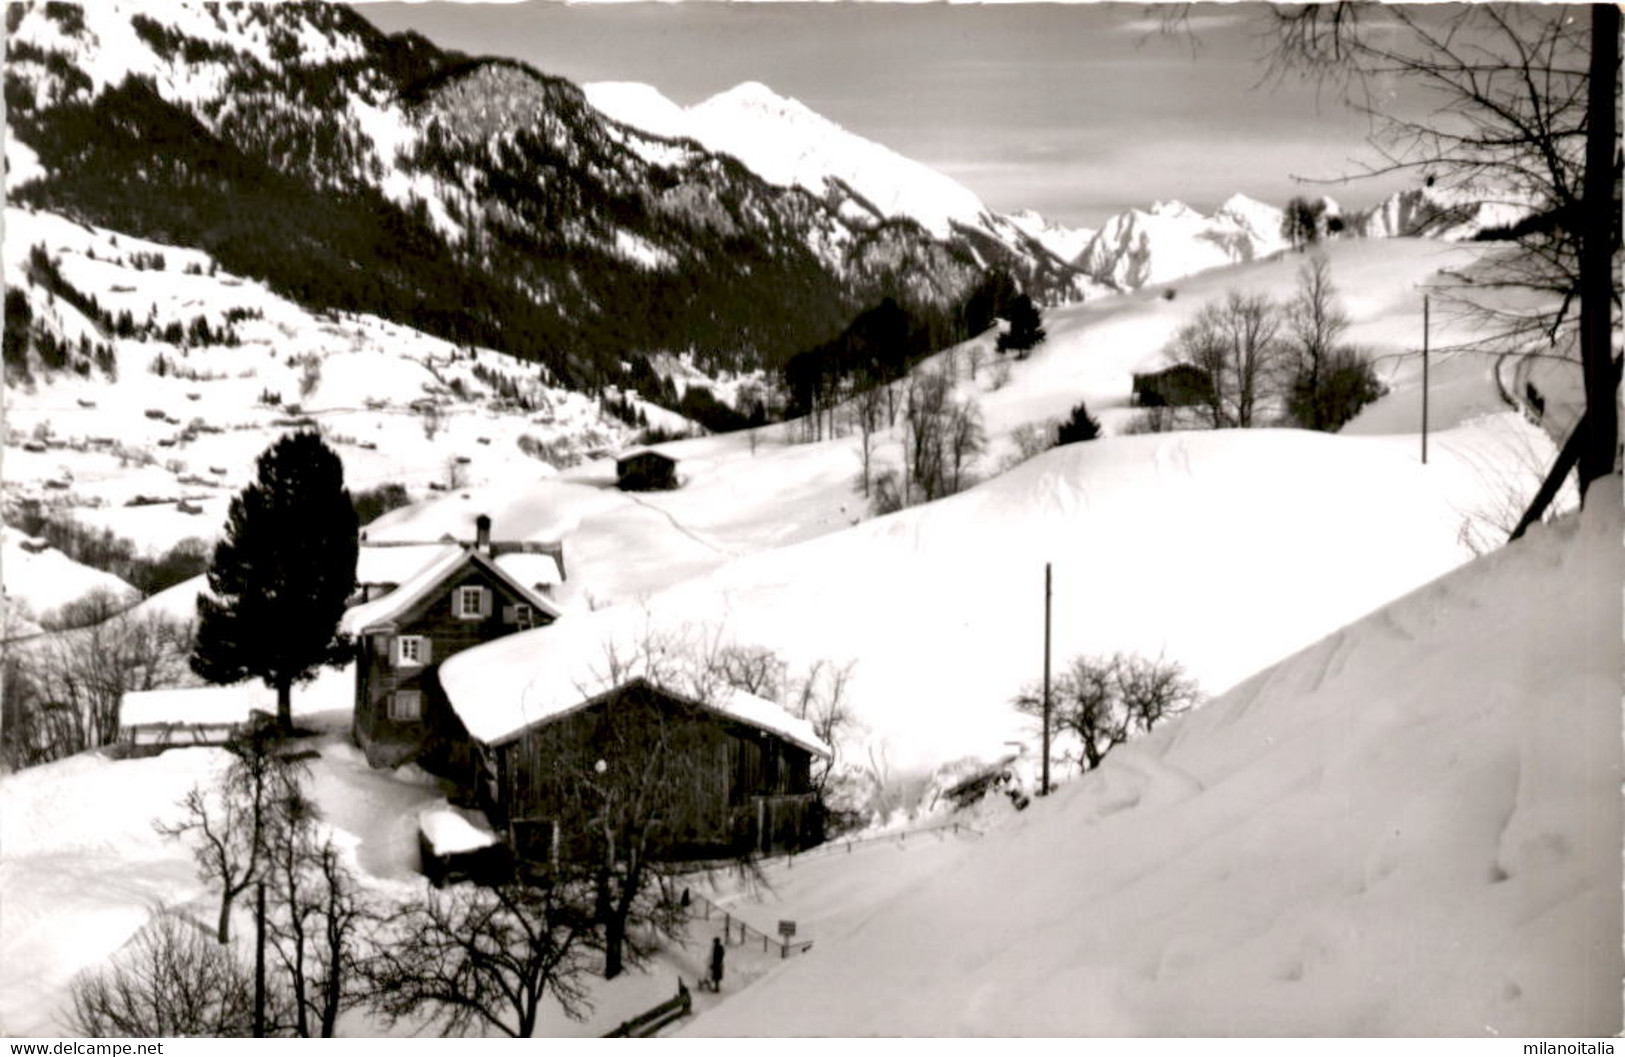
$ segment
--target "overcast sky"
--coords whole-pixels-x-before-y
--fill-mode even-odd
[[[844,126],[960,180],[1000,212],[1030,207],[1067,224],[1095,226],[1112,213],[1172,197],[1208,210],[1236,191],[1277,204],[1298,193],[1328,193],[1348,205],[1367,205],[1406,183],[1392,180],[1326,187],[1295,184],[1293,176],[1331,178],[1355,171],[1367,130],[1337,99],[1299,83],[1260,87],[1265,9],[1255,4],[1192,7],[1189,36],[1159,34],[1159,8],[1142,4],[1010,4],[988,5],[715,2],[576,4],[532,0],[518,3],[364,3],[357,10],[388,32],[414,28],[439,45],[477,55],[507,55],[575,81],[622,80],[647,82],[678,103],[689,105],[746,80],[758,80]]]

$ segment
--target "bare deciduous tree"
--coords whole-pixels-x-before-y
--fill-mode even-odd
[[[946,494],[956,494],[969,485],[969,471],[974,462],[986,448],[986,434],[980,409],[974,402],[956,402],[950,410],[947,424],[945,480]]]
[[[904,471],[905,501],[916,497],[924,503],[954,493],[965,487],[969,468],[976,457],[984,450],[986,439],[979,410],[974,403],[953,399],[951,381],[943,374],[928,371],[915,376],[910,380],[904,401]]]
[[[1079,741],[1079,771],[1095,770],[1112,748],[1195,705],[1200,697],[1196,686],[1177,663],[1118,652],[1108,657],[1081,656],[1073,659],[1051,684],[1050,732],[1067,732]],[[1043,720],[1042,686],[1029,685],[1015,699],[1016,710]]]
[[[825,799],[837,767],[840,743],[858,722],[847,698],[847,690],[855,670],[855,662],[849,662],[844,666],[825,660],[815,662],[787,688],[789,697],[784,703],[791,714],[809,722],[818,738],[831,748],[831,754],[817,769],[812,776],[813,787],[821,801]]]
[[[444,892],[427,888],[421,901],[410,903],[393,917],[391,927],[360,967],[368,988],[367,1006],[391,1024],[425,1016],[446,1035],[490,1031],[514,1038],[532,1038],[547,999],[552,998],[567,1017],[580,1021],[591,1009],[584,983],[593,934],[586,885],[554,876],[541,883],[511,883],[488,888],[465,884]]]
[[[286,976],[293,1031],[300,1037],[334,1037],[340,1013],[358,1004],[362,993],[355,969],[361,933],[375,922],[375,914],[331,838],[318,835],[316,807],[297,785],[285,787],[274,809],[269,829],[266,869],[270,908],[266,933]]]
[[[1483,4],[1400,7],[1343,2],[1271,9],[1276,31],[1271,57],[1278,71],[1342,82],[1352,107],[1371,118],[1382,160],[1365,175],[1410,170],[1477,199],[1499,200],[1529,212],[1527,218],[1500,232],[1510,248],[1441,292],[1490,326],[1481,344],[1496,351],[1544,348],[1562,355],[1577,347],[1585,384],[1588,429],[1579,457],[1581,487],[1613,470],[1617,447],[1617,372],[1612,333],[1620,301],[1616,262],[1621,244],[1619,216],[1619,9],[1614,5]],[[1431,98],[1420,112],[1392,106],[1387,87],[1395,77],[1411,80]],[[1532,292],[1541,296],[1506,298],[1506,290]]]
[[[1316,254],[1300,271],[1297,295],[1284,308],[1285,342],[1293,358],[1288,403],[1293,418],[1306,429],[1338,430],[1366,404],[1384,392],[1369,364],[1357,351],[1341,342],[1350,320],[1339,302],[1326,258]]]
[[[12,766],[29,766],[116,742],[119,732],[121,703],[124,693],[167,685],[182,676],[191,647],[192,626],[155,612],[137,612],[111,593],[98,591],[47,616],[44,625],[62,629],[7,648],[5,758]]]
[[[1205,304],[1196,317],[1177,331],[1167,351],[1176,363],[1187,364],[1205,372],[1212,383],[1206,398],[1210,422],[1214,428],[1246,428],[1254,426],[1278,378],[1282,347],[1279,342],[1280,318],[1273,303],[1264,295],[1245,295],[1232,290],[1222,302]]]
[[[889,388],[885,386],[872,385],[859,391],[854,399],[854,416],[859,428],[860,438],[859,455],[861,466],[862,495],[870,497],[871,475],[875,445],[875,433],[882,427],[886,413],[886,401]]]
[[[217,938],[222,945],[230,941],[230,913],[235,899],[261,878],[274,815],[280,802],[298,787],[300,765],[280,756],[281,739],[271,724],[259,724],[225,746],[232,757],[215,791],[195,785],[179,803],[185,814],[177,823],[154,822],[154,829],[166,838],[190,840],[201,878],[221,888]]]
[[[193,923],[170,911],[160,911],[107,966],[81,974],[71,985],[72,1009],[67,1022],[72,1033],[88,1037],[244,1037],[252,1033],[254,985],[251,972],[237,961],[229,948],[215,943]]]

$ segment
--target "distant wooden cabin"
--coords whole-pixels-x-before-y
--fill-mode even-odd
[[[667,769],[660,807],[663,859],[678,860],[729,856],[748,851],[796,850],[822,841],[822,821],[811,782],[812,757],[828,757],[829,749],[777,705],[741,692],[727,691],[718,703],[704,703],[639,677],[476,748],[480,799],[521,861],[548,862],[583,854],[590,840],[590,805],[578,797],[581,779],[600,767],[623,766],[658,754]]]
[[[373,766],[397,766],[413,759],[440,773],[461,773],[469,767],[469,735],[448,703],[438,681],[439,665],[459,652],[506,635],[551,623],[560,613],[542,591],[515,573],[512,562],[491,543],[489,518],[477,520],[477,538],[472,544],[452,545],[401,584],[345,613],[345,628],[357,637],[353,736]]]
[[[1142,407],[1178,407],[1207,405],[1211,400],[1213,391],[1211,376],[1203,368],[1190,364],[1176,364],[1160,371],[1145,374],[1137,373],[1133,375],[1133,403]]]
[[[645,449],[624,455],[616,460],[617,478],[618,487],[623,490],[636,491],[669,490],[679,486],[676,470],[677,460],[653,449]]]

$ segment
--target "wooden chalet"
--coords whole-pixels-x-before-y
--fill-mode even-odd
[[[822,821],[811,782],[812,757],[829,757],[829,748],[774,703],[728,689],[703,702],[640,677],[476,747],[483,806],[522,861],[548,862],[583,854],[592,835],[588,828],[602,802],[581,796],[582,777],[605,775],[594,784],[604,787],[641,780],[627,776],[647,774],[649,761],[657,759],[659,776],[651,790],[659,804],[661,857],[671,860],[722,857],[752,851],[796,850],[822,841]]]
[[[642,491],[675,489],[679,485],[676,470],[677,460],[653,449],[644,449],[623,455],[616,460],[617,484],[620,489]]]
[[[510,559],[491,543],[489,518],[479,517],[475,542],[450,546],[404,582],[346,612],[345,629],[356,636],[353,736],[373,766],[395,766],[414,760],[442,774],[464,773],[470,763],[468,734],[446,700],[438,679],[439,665],[461,651],[513,633],[551,623],[560,613],[536,585],[515,574]],[[365,586],[369,594],[388,583]]]

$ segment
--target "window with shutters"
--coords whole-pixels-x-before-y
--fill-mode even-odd
[[[476,619],[487,615],[486,590],[478,586],[464,586],[457,589],[455,610],[458,617],[465,619]]]
[[[521,603],[513,606],[513,622],[518,628],[527,629],[535,627],[533,606]]]
[[[388,711],[390,720],[398,722],[416,722],[422,719],[422,695],[420,691],[396,691],[390,695]]]
[[[427,637],[414,635],[397,636],[395,662],[397,667],[407,668],[424,666],[429,662],[430,650],[430,642]]]

